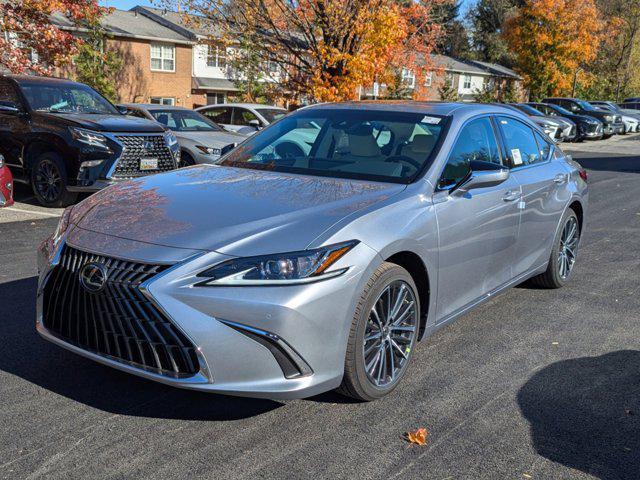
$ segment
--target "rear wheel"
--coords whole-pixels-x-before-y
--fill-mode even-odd
[[[580,225],[576,214],[573,209],[568,209],[565,213],[561,221],[561,226],[553,246],[547,269],[544,273],[532,278],[531,281],[536,285],[545,288],[559,288],[565,285],[569,279],[572,273],[575,264],[580,237]]]
[[[360,299],[354,316],[348,341],[343,381],[337,392],[359,400],[370,401],[383,397],[392,391],[402,379],[411,360],[418,333],[420,305],[415,284],[409,273],[403,268],[397,265],[385,262],[378,268],[369,281]]]
[[[39,156],[35,161],[31,170],[31,185],[34,193],[37,199],[43,206],[50,207],[65,207],[75,202],[78,194],[68,191],[67,186],[68,184],[66,170],[63,162],[59,155],[52,152],[48,152]]]

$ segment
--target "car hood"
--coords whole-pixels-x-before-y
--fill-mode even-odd
[[[158,132],[164,132],[165,130],[161,125],[156,122],[146,119],[117,114],[109,115],[89,114],[67,113],[39,113],[43,120],[54,119],[58,123],[65,123],[71,126],[76,126],[96,131],[111,132],[126,132],[130,133],[147,132],[153,133]]]
[[[195,144],[211,147],[223,147],[230,144],[239,143],[245,140],[247,136],[233,132],[218,131],[212,132],[201,132],[174,132],[179,141],[185,142],[192,142]]]
[[[93,195],[73,209],[71,221],[84,229],[121,238],[165,246],[210,251],[214,250],[228,255],[247,256],[300,250],[305,248],[317,237],[346,216],[384,200],[404,190],[405,185],[297,175],[228,167],[202,165],[146,177],[112,186]]]

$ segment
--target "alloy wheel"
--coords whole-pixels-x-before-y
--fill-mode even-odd
[[[577,219],[573,216],[568,218],[563,228],[561,235],[558,257],[558,273],[561,278],[566,279],[570,274],[575,263],[576,256],[579,237],[579,231]]]
[[[405,281],[397,280],[388,285],[379,296],[369,313],[364,334],[363,351],[365,371],[370,382],[377,387],[388,387],[399,379],[407,365],[418,327],[418,310],[415,295],[412,288]]]
[[[62,189],[62,179],[57,167],[52,161],[45,159],[39,163],[35,175],[35,186],[39,195],[47,202],[54,202],[59,196]]]

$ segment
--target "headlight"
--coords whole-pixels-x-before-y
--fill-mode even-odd
[[[351,241],[311,250],[255,257],[239,258],[223,262],[198,274],[198,277],[207,278],[197,285],[200,286],[235,286],[304,284],[335,277],[344,273],[348,268],[327,271],[333,264],[356,245],[359,241]]]
[[[1,169],[4,165],[4,157],[1,153],[0,155],[0,167]]]
[[[164,135],[166,146],[171,147],[175,146],[178,142],[178,140],[174,133],[170,131],[166,131]]]
[[[610,122],[614,122],[615,118],[614,116],[610,115],[605,115],[604,117],[605,121]]]
[[[69,226],[70,219],[71,213],[73,207],[67,207],[63,212],[59,222],[55,231],[52,238],[55,246],[57,245],[62,237],[66,232]]]
[[[89,145],[103,148],[108,149],[107,140],[105,136],[93,131],[75,127],[71,127],[70,130],[73,138],[78,141]]]
[[[221,154],[221,149],[219,148],[208,147],[206,146],[196,145],[196,148],[202,152],[203,153],[211,155],[216,155],[220,156]]]

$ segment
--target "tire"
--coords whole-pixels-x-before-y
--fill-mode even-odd
[[[31,169],[31,187],[36,198],[41,205],[51,208],[59,208],[68,206],[74,203],[78,194],[67,190],[68,179],[64,163],[59,155],[53,152],[46,152],[37,157],[34,162]]]
[[[180,168],[185,167],[196,165],[196,161],[195,160],[188,152],[184,151],[182,151],[180,157]]]
[[[549,289],[553,289],[563,287],[569,280],[572,274],[580,241],[580,225],[576,214],[573,209],[569,208],[562,217],[559,229],[553,244],[549,262],[545,272],[532,278],[531,281],[536,286]],[[565,243],[570,244],[564,240],[565,234],[565,228],[570,224],[574,225],[576,230],[575,236],[571,241],[573,256],[568,267],[568,271],[563,274],[562,265],[562,255]]]
[[[357,305],[348,339],[343,380],[336,392],[360,401],[372,401],[383,397],[394,390],[406,372],[411,360],[419,330],[420,308],[418,291],[410,274],[403,268],[393,263],[385,262],[374,273],[367,283]],[[383,309],[390,303],[397,314],[386,324],[398,323],[395,327],[382,326],[385,322]],[[369,336],[375,336],[379,332],[379,339],[365,341],[365,332]],[[378,322],[373,312],[374,304],[382,321]],[[366,359],[373,367],[368,371],[365,365]],[[395,309],[399,296],[402,300],[399,307]],[[365,344],[370,351],[365,353]],[[378,361],[374,363],[377,355]],[[413,326],[413,332],[409,331]]]
[[[605,135],[603,135],[602,140],[606,140],[610,139],[613,135],[609,134]]]

